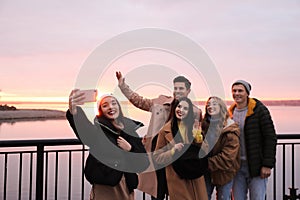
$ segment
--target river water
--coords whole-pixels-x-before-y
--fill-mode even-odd
[[[75,137],[66,120],[38,120],[33,121],[28,121],[8,122],[0,123],[0,140],[21,139],[42,139],[73,138]],[[275,128],[278,134],[291,133],[300,134],[300,107],[296,106],[270,106],[269,109],[273,119],[275,126]],[[148,112],[143,111],[136,109],[129,105],[123,105],[123,111],[125,115],[143,122],[146,126],[140,132],[141,136],[145,133],[150,115]]]
[[[76,138],[67,121],[67,120],[62,119],[60,120],[41,120],[29,121],[7,122],[0,123],[0,140],[16,140],[39,139],[55,139]],[[300,134],[300,107],[296,106],[295,107],[289,106],[268,106],[270,111],[278,134]],[[140,130],[139,134],[143,136],[147,128],[148,121],[150,114],[146,112],[138,110],[131,106],[126,104],[127,105],[122,105],[123,111],[125,115],[143,122],[146,126]],[[283,181],[279,171],[278,172],[278,177],[276,177],[278,186],[277,193],[278,191],[278,196],[282,196],[282,190],[279,183]],[[300,187],[300,179],[299,181],[300,173],[296,166],[295,187],[296,186]],[[16,194],[17,186],[14,189],[10,187],[8,192],[14,200]],[[268,185],[268,199],[272,199],[272,185]],[[289,177],[291,173],[291,165],[286,165],[286,173]],[[1,177],[0,184],[0,200],[2,197],[3,181]],[[0,173],[3,173],[3,157],[0,160]],[[282,168],[281,156],[277,158],[277,165]],[[285,183],[290,187],[291,182],[288,176]],[[299,154],[300,150],[296,146],[296,158],[300,156]],[[62,167],[59,172],[63,174],[66,169]],[[282,154],[282,149],[278,149],[277,155]],[[299,169],[300,165],[298,160],[294,160]],[[139,192],[136,199],[141,199],[141,195]],[[86,190],[89,191],[89,184],[86,184]],[[64,194],[60,194],[63,195],[58,199],[64,199]],[[287,150],[286,154],[289,155],[290,150]],[[61,179],[60,182],[65,182],[65,179]],[[290,161],[290,157],[287,157],[287,161]],[[60,159],[65,160],[62,155]],[[76,155],[73,162],[76,162]],[[60,111],[65,108],[60,107]],[[74,169],[75,173],[79,169]],[[48,191],[51,192],[51,186]],[[79,159],[77,163],[81,163]],[[12,182],[7,184],[13,184]],[[74,190],[76,194],[76,189],[74,189]],[[76,180],[76,173],[75,178]]]

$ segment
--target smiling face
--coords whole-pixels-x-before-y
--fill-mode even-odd
[[[233,85],[232,88],[232,96],[235,102],[239,105],[243,107],[247,106],[248,93],[246,91],[245,87],[241,84],[236,84],[238,85]]]
[[[119,105],[117,101],[114,97],[110,96],[108,96],[101,100],[100,107],[99,109],[101,109],[103,116],[107,118],[107,119],[114,120],[119,117],[120,113],[120,109]]]
[[[189,110],[189,105],[187,101],[180,101],[178,105],[176,106],[175,111],[175,115],[178,120],[182,120],[186,118],[188,114]]]
[[[190,91],[190,89],[187,89],[187,88],[184,82],[175,82],[174,85],[173,95],[175,99],[179,99],[181,97],[187,97]]]
[[[217,101],[213,98],[211,98],[207,103],[206,107],[207,113],[211,116],[215,116],[219,114],[220,114],[220,106]]]

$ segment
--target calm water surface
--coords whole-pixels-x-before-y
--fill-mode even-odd
[[[69,125],[67,120],[60,120],[26,121],[12,122],[6,122],[0,123],[0,140],[16,140],[39,139],[52,139],[75,138],[75,136]],[[300,107],[276,106],[268,106],[270,111],[278,134],[283,134],[287,133],[292,134],[300,134]],[[136,109],[129,105],[123,105],[122,107],[125,115],[143,122],[146,126],[150,116],[149,113]],[[74,194],[79,190],[77,182],[80,178],[80,156],[74,155],[73,162],[75,167],[73,172],[74,180],[73,188]],[[15,181],[17,181],[15,174],[10,174],[8,175],[16,178],[11,181],[7,184],[13,187],[9,187],[8,193],[14,200],[16,193],[16,187],[13,186]],[[59,180],[61,191],[67,191],[63,189],[66,181],[63,177],[66,172],[66,167],[60,167],[61,180]],[[288,164],[285,169],[287,177],[286,182],[287,186],[291,185],[290,177],[291,173],[291,168]],[[278,187],[282,181],[282,174],[277,171],[276,176]],[[272,185],[268,185],[268,199],[272,199]],[[277,157],[277,169],[282,168],[281,156]],[[147,130],[147,126],[143,127],[139,133],[142,137]],[[64,192],[60,192],[60,199],[65,199],[66,194]],[[278,196],[282,196],[282,188],[277,188]],[[296,147],[296,158],[300,156],[299,154],[300,150],[299,147]],[[295,178],[295,185],[299,187],[300,181],[299,179]],[[66,160],[65,154],[59,157],[61,161]],[[90,185],[86,182],[86,192],[89,192]],[[282,153],[282,149],[278,148],[277,155],[281,155]],[[24,172],[28,169],[28,164],[24,163]],[[9,165],[12,167],[18,165],[12,161]],[[296,170],[296,177],[300,177],[300,172]],[[136,199],[141,199],[141,193],[138,193]],[[49,185],[49,194],[54,189]],[[291,157],[287,155],[287,161],[291,161]],[[4,172],[1,164],[0,169],[0,173]],[[285,154],[290,155],[290,151],[289,148]],[[0,187],[3,188],[2,182],[0,180]],[[296,164],[298,167],[300,163],[297,160]],[[0,191],[0,199],[3,197],[1,197],[2,189]],[[50,174],[49,178],[55,177]],[[22,194],[23,197],[27,196],[26,194]],[[54,180],[48,180],[53,183]],[[54,167],[50,165],[49,168]],[[26,173],[23,174],[26,176]],[[271,176],[270,183],[272,178]],[[202,111],[203,107],[201,107]]]
[[[61,119],[63,120],[54,120],[32,121],[8,122],[0,123],[0,140],[31,139],[52,139],[71,138],[75,137],[69,125],[67,120]],[[276,130],[278,134],[291,133],[296,133],[300,134],[300,107],[276,106],[270,106],[269,109],[271,113],[275,126]],[[147,112],[141,111],[130,106],[126,105],[127,106],[123,106],[123,111],[125,115],[143,122],[146,126],[151,115]],[[144,135],[147,128],[145,125],[145,127],[140,130],[140,135]]]

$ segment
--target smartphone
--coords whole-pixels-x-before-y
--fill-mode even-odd
[[[97,90],[95,89],[91,89],[87,90],[80,90],[80,92],[84,93],[84,95],[85,99],[82,101],[87,102],[96,102],[97,100]]]

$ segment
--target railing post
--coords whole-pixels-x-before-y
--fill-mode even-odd
[[[297,192],[298,188],[289,188],[290,192],[290,195],[284,195],[284,200],[295,200],[300,199],[300,194],[297,195],[296,190]]]
[[[43,175],[44,165],[44,145],[42,144],[38,144],[37,147],[37,153],[36,170],[36,200],[42,200],[43,198],[43,188],[44,186],[43,181],[44,173]]]
[[[292,144],[292,186],[293,187],[289,188],[290,192],[290,195],[284,195],[284,199],[287,200],[295,200],[300,199],[300,194],[297,195],[296,190],[297,192],[298,188],[295,188],[295,179],[294,181],[295,174],[295,170],[294,172],[295,168],[294,158],[295,152],[294,154],[295,149],[294,148],[294,144]]]

